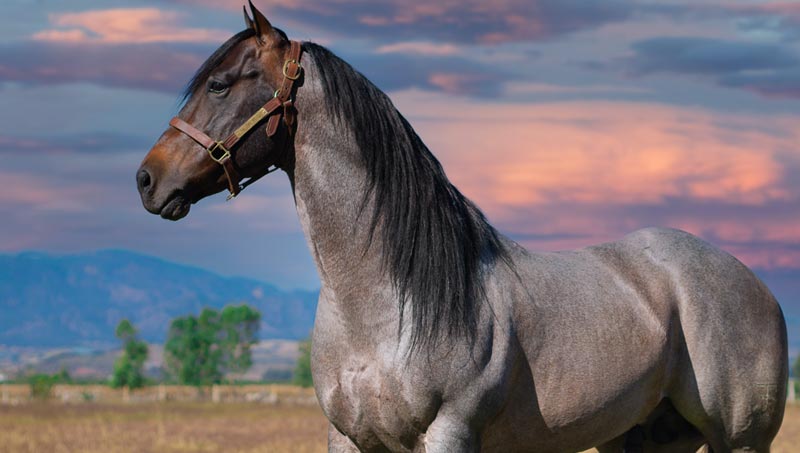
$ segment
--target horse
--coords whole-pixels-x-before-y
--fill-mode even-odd
[[[569,452],[596,447],[601,452],[693,452],[702,447],[715,452],[767,452],[783,420],[788,370],[787,333],[781,309],[767,287],[740,261],[689,233],[667,228],[645,228],[614,242],[564,252],[530,252],[495,230],[477,207],[449,182],[442,167],[388,97],[356,70],[321,45],[291,41],[250,3],[251,14],[245,9],[246,29],[229,39],[201,66],[186,88],[182,109],[145,157],[135,177],[145,210],[174,221],[186,216],[194,202],[228,189],[233,197],[253,181],[278,168],[288,176],[300,221],[322,283],[312,337],[312,370],[316,395],[329,423],[328,441],[331,452],[454,452],[497,451]]]

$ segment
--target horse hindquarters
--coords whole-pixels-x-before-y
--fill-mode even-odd
[[[730,255],[686,233],[670,230],[664,263],[674,278],[681,333],[684,338],[684,349],[679,352],[668,394],[678,412],[700,430],[715,452],[736,451],[767,451],[782,422],[785,403],[788,359],[785,323],[779,305],[767,288],[751,271]]]

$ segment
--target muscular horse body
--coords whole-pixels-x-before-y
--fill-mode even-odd
[[[450,185],[439,164],[388,98],[354,69],[318,45],[302,43],[302,77],[291,100],[296,120],[269,137],[258,129],[245,136],[232,158],[238,174],[257,178],[272,164],[284,170],[292,187],[298,214],[322,282],[313,337],[312,368],[317,396],[330,423],[330,451],[409,451],[442,452],[494,451],[571,452],[596,446],[602,451],[694,451],[705,443],[715,451],[767,451],[782,422],[787,378],[786,328],[779,306],[765,285],[734,257],[683,231],[653,228],[637,231],[616,242],[568,252],[530,253],[493,229],[477,208]],[[192,82],[180,118],[220,137],[231,133],[281,85],[281,69],[289,52],[289,41],[253,7],[254,20],[209,59]],[[190,137],[169,128],[146,157],[137,176],[144,207],[174,221],[188,214],[191,204],[228,186],[226,174]]]
[[[764,285],[733,257],[682,231],[652,228],[636,232],[619,241],[572,252],[532,254],[509,242],[514,270],[499,265],[487,280],[489,306],[482,312],[478,340],[472,348],[445,349],[429,361],[407,363],[393,333],[395,326],[379,309],[370,317],[351,309],[331,292],[322,291],[314,340],[314,368],[321,402],[334,423],[364,449],[386,446],[393,451],[413,450],[421,437],[429,451],[509,451],[561,452],[583,450],[602,443],[601,451],[622,451],[623,436],[633,425],[644,425],[644,451],[692,452],[708,441],[719,451],[730,451],[740,447],[764,452],[780,426],[785,398],[785,336],[780,309]],[[665,415],[679,418],[670,426],[659,426]],[[339,433],[332,432],[332,441],[348,445]],[[388,439],[409,439],[407,445],[389,443]],[[387,407],[403,408],[387,417]],[[358,329],[367,318],[369,329]]]

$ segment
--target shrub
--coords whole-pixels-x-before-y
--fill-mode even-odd
[[[36,374],[29,377],[28,380],[31,390],[31,396],[35,399],[39,399],[43,400],[52,397],[52,387],[56,384],[58,379],[56,375],[40,374]]]
[[[302,387],[309,387],[313,386],[313,382],[311,370],[311,339],[299,343],[300,355],[297,362],[294,374],[294,383]]]

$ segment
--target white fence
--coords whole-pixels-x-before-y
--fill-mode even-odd
[[[259,402],[268,404],[287,403],[285,404],[318,405],[313,389],[284,385],[250,385],[238,386],[216,385],[209,387],[158,385],[135,390],[115,389],[101,385],[54,385],[49,399],[64,402],[97,402],[101,401],[114,402],[182,401],[243,402]],[[30,386],[23,384],[0,384],[0,404],[19,404],[32,400]],[[788,383],[787,403],[798,403],[798,379],[790,379]]]
[[[68,403],[93,402],[122,402],[197,401],[210,401],[215,403],[232,402],[245,402],[270,404],[317,405],[317,400],[313,389],[286,385],[215,385],[207,387],[160,385],[131,390],[126,388],[115,389],[102,385],[54,385],[48,399]],[[0,404],[20,404],[33,400],[29,384],[0,384]]]

